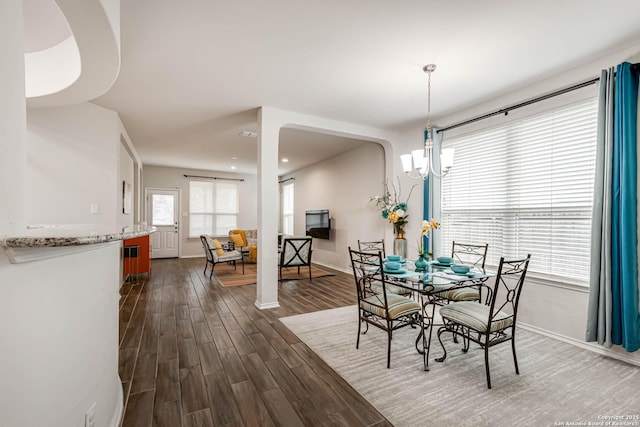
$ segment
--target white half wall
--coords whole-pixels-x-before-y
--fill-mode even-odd
[[[4,252],[0,251],[0,335],[3,341],[2,360],[0,365],[1,393],[0,425],[8,427],[31,426],[83,426],[86,411],[95,403],[96,427],[117,427],[122,411],[122,388],[118,373],[118,333],[119,273],[118,268],[122,243],[118,241],[85,252],[21,264],[10,264]]]

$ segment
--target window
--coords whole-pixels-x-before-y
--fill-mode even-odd
[[[285,235],[294,235],[294,183],[293,182],[282,185],[282,233]]]
[[[595,98],[514,122],[443,141],[443,148],[455,148],[455,164],[447,178],[442,180],[441,252],[448,253],[453,240],[470,243],[489,243],[488,264],[497,265],[500,257],[524,256],[528,253],[532,254],[529,271],[533,274],[547,276],[551,279],[585,285],[589,278],[590,252],[590,232],[595,164],[597,105]]]
[[[197,237],[202,234],[218,236],[226,236],[230,230],[237,227],[238,205],[238,189],[237,184],[225,182],[189,181],[189,237]]]

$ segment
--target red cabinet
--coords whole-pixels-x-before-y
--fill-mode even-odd
[[[124,274],[126,278],[129,275],[146,273],[150,278],[151,268],[151,254],[150,235],[124,240]]]

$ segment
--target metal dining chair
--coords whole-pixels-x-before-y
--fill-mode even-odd
[[[452,241],[452,248],[451,257],[454,264],[465,264],[477,268],[484,269],[488,250],[488,243],[483,245],[463,243]],[[441,286],[440,289],[436,285],[434,296],[437,303],[442,304],[446,304],[450,302],[467,301],[480,301],[481,296],[478,288],[471,287],[452,290],[448,290],[446,286]]]
[[[525,258],[508,261],[503,257],[500,262],[495,282],[489,293],[490,298],[485,305],[470,301],[453,302],[441,308],[440,313],[444,323],[438,330],[438,339],[444,351],[442,358],[436,360],[441,362],[446,359],[447,353],[441,337],[443,333],[450,332],[453,336],[460,335],[463,339],[463,353],[468,351],[470,342],[476,342],[484,351],[484,355],[487,386],[491,390],[491,384],[489,364],[489,349],[496,345],[506,342],[511,342],[512,352],[516,374],[519,374],[515,344],[515,338],[517,315],[521,292],[531,256]]]
[[[384,240],[370,241],[362,241],[358,240],[358,245],[359,251],[364,252],[370,252],[375,253],[381,250],[383,258],[386,258],[385,244]]]
[[[374,253],[374,254],[379,252],[382,254],[383,260],[386,259],[385,244],[384,240],[374,241],[362,241],[358,240],[358,246],[360,252]],[[412,294],[412,290],[398,286],[389,283],[386,287],[387,292],[389,292],[407,296]],[[382,291],[380,283],[377,282],[372,284],[372,289],[376,291],[381,292]]]
[[[358,304],[358,317],[359,315],[356,349],[359,348],[360,334],[366,334],[370,325],[384,330],[387,334],[387,368],[390,368],[391,346],[393,331],[408,326],[418,326],[422,329],[421,305],[409,298],[387,291],[387,287],[390,283],[383,273],[383,258],[381,250],[376,253],[355,251],[348,247],[355,281]],[[371,286],[376,282],[382,289],[374,291]],[[365,332],[360,332],[363,322],[366,328]]]

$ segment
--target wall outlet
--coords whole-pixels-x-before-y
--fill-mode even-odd
[[[85,420],[84,427],[95,427],[95,411],[96,403],[94,402],[85,414]]]
[[[90,213],[93,214],[99,214],[99,204],[97,203],[91,203],[90,208]]]

